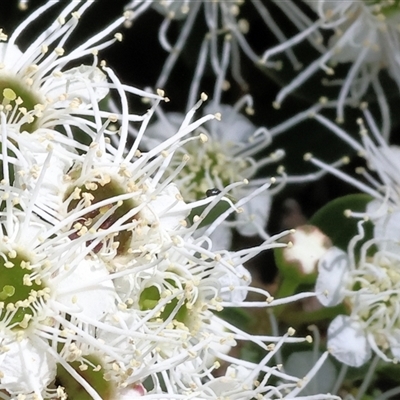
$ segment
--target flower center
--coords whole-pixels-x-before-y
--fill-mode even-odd
[[[57,381],[65,390],[69,398],[84,400],[91,400],[92,396],[88,393],[86,391],[82,385],[82,383],[89,383],[92,388],[100,395],[102,399],[106,400],[115,398],[115,390],[114,385],[111,380],[107,380],[104,375],[105,373],[102,365],[101,358],[96,355],[89,355],[81,358],[84,358],[84,360],[70,362],[69,365],[79,376],[78,378],[72,377],[68,371],[58,363],[57,370]],[[72,349],[75,353],[80,351],[78,349]],[[70,347],[74,347],[73,343]]]
[[[237,182],[249,177],[248,170],[250,163],[245,159],[233,156],[229,154],[230,148],[229,144],[210,140],[200,146],[197,141],[190,141],[183,146],[183,150],[191,157],[178,176],[177,184],[185,201],[195,201],[205,197],[207,190],[214,188],[222,189],[233,182]],[[177,153],[170,165],[175,170],[181,160]]]
[[[400,302],[400,265],[397,263],[391,263],[386,259],[380,261],[378,265],[375,264],[372,268],[368,270],[358,271],[353,289],[357,293],[347,298],[347,302],[360,318],[362,318],[375,333],[375,339],[380,346],[384,349],[388,347],[386,337],[386,333],[391,334],[388,330],[392,331],[400,328],[400,320],[398,310],[398,305]]]
[[[162,302],[166,303],[162,309],[157,317],[165,321],[175,310],[178,306],[179,308],[174,316],[173,320],[177,321],[186,325],[185,322],[187,322],[188,314],[188,308],[185,301],[183,303],[180,307],[178,305],[179,300],[177,298],[181,296],[175,296],[170,300],[167,299],[173,294],[173,290],[177,288],[176,287],[173,281],[174,280],[166,279],[166,283],[173,288],[172,290],[169,288],[163,288],[165,289],[161,294],[159,287],[155,286],[150,286],[144,289],[140,295],[139,300],[139,306],[142,311],[152,310],[153,309]]]
[[[9,328],[26,329],[31,319],[36,313],[41,303],[48,298],[49,290],[41,281],[32,268],[31,263],[27,257],[12,250],[8,254],[2,253],[0,260],[0,321]]]
[[[41,115],[43,109],[43,105],[38,96],[33,93],[27,86],[19,81],[8,76],[0,76],[0,111],[6,114],[7,124],[20,124],[20,131],[33,132],[37,127],[37,123],[38,119]]]
[[[79,209],[83,206],[85,208],[97,203],[104,201],[109,200],[108,204],[90,211],[82,217],[77,219],[73,225],[77,232],[70,235],[70,239],[76,239],[89,231],[94,231],[104,230],[110,228],[120,219],[135,207],[133,200],[113,201],[113,198],[127,193],[121,185],[113,180],[108,176],[97,176],[80,186],[73,186],[67,193],[66,199],[71,198],[67,210],[69,212]],[[132,236],[132,231],[123,229],[117,232],[112,234],[94,247],[93,251],[97,253],[105,246],[111,246],[117,250],[117,255],[125,254],[129,250]],[[124,222],[124,224],[131,222],[136,218],[133,217]],[[90,246],[92,240],[85,242]]]
[[[367,4],[368,5],[374,6],[374,11],[373,9],[374,14],[379,14],[388,17],[399,12],[400,10],[400,0],[364,0]]]

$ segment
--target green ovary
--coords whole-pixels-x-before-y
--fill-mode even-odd
[[[8,76],[4,77],[0,77],[0,110],[6,114],[7,122],[10,124],[18,124],[22,117],[30,112],[34,111],[37,106],[41,105],[40,98],[27,88],[27,85],[15,78],[13,79]],[[20,131],[26,131],[30,133],[37,129],[38,116],[29,115],[26,122],[21,125]],[[33,114],[37,114],[36,110]]]
[[[95,355],[90,355],[85,357],[87,364],[84,364],[78,361],[75,361],[69,364],[80,377],[83,380],[90,384],[91,387],[100,395],[103,400],[110,400],[115,398],[115,386],[112,382],[105,379],[101,359]],[[92,396],[86,391],[79,381],[74,378],[64,367],[59,364],[57,367],[57,381],[64,387],[69,399],[92,400]],[[88,368],[79,368],[83,366]],[[96,366],[94,369],[93,365]]]
[[[35,305],[40,297],[44,296],[45,291],[45,287],[41,282],[30,280],[30,263],[27,258],[15,253],[4,258],[4,254],[0,261],[0,302],[2,306],[0,313],[0,322],[6,322],[6,326],[18,329],[27,327],[27,323],[36,310]],[[14,313],[10,319],[10,313]]]
[[[139,300],[139,306],[142,311],[151,310],[155,308],[159,304],[161,297],[159,290],[156,286],[151,286],[144,289],[141,294]],[[158,317],[165,321],[171,314],[175,309],[178,303],[178,298],[174,298],[166,305]],[[184,324],[187,319],[188,315],[188,310],[184,303],[175,315],[174,320]],[[169,282],[172,283],[172,281]]]
[[[68,191],[66,197],[67,198],[76,190],[78,190],[81,198],[71,201],[67,209],[70,212],[77,208],[78,204],[81,200],[83,192],[92,196],[91,204],[95,204],[102,201],[121,195],[128,193],[120,184],[110,179],[110,181],[106,183],[102,182],[102,183],[93,181],[79,187],[75,186]],[[123,201],[121,205],[103,222],[100,228],[102,229],[106,229],[110,227],[135,207],[134,201],[128,199]],[[80,220],[76,221],[81,223],[89,229],[114,205],[111,201],[108,206],[93,211],[83,216]],[[127,230],[120,230],[113,239],[119,243],[117,250],[117,255],[123,255],[129,250],[132,236],[132,232]],[[103,245],[100,244],[94,248],[94,252],[96,253],[100,251]],[[75,233],[69,237],[72,239],[76,238]],[[127,223],[132,222],[133,218],[125,222]]]
[[[197,141],[188,142],[184,147],[190,158],[178,176],[178,185],[185,201],[196,201],[204,198],[207,190],[215,188],[210,184],[210,179],[215,182],[218,180],[224,188],[234,182],[242,181],[243,179],[248,178],[245,171],[249,168],[249,163],[244,159],[229,155],[229,144],[224,144],[209,140],[211,141],[200,145]],[[176,168],[180,160],[176,157],[171,165],[172,169]],[[183,178],[183,183],[179,185],[179,178]],[[194,177],[189,180],[185,178],[189,175]]]

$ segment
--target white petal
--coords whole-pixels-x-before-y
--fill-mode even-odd
[[[371,201],[367,206],[367,212],[371,217],[374,223],[374,237],[378,239],[383,239],[378,241],[377,245],[382,249],[395,252],[400,250],[400,246],[394,242],[400,242],[400,210],[389,211],[384,209],[387,207],[378,201]],[[383,216],[380,216],[374,219],[374,214],[383,214],[377,210],[382,209],[382,205],[384,211],[386,211]]]
[[[99,102],[106,97],[109,91],[108,88],[100,85],[106,81],[106,76],[99,68],[85,65],[81,65],[80,67],[73,68],[63,73],[61,77],[53,77],[46,81],[46,96],[55,102],[53,106],[56,108],[60,108],[69,107],[72,100],[76,99],[76,98],[80,100],[79,108],[85,108],[91,105],[95,101]],[[95,84],[100,84],[99,87]]]
[[[256,127],[243,115],[235,110],[232,106],[226,105],[218,105],[217,109],[213,108],[212,104],[205,107],[205,113],[212,113],[220,112],[222,116],[221,121],[213,121],[208,124],[211,128],[210,130],[217,140],[237,145],[241,143],[247,143],[251,135],[256,131]]]
[[[20,341],[14,340],[10,343],[5,344],[8,349],[6,352],[1,352],[0,359],[0,370],[2,374],[1,383],[1,387],[6,390],[11,394],[21,394],[34,393],[41,394],[46,387],[54,380],[56,372],[56,365],[54,361],[42,348],[38,348],[28,339],[23,339]]]
[[[7,43],[0,43],[0,62],[5,64],[5,68],[12,70],[12,67],[15,63],[17,61],[23,56],[23,54],[16,45],[11,45]],[[6,57],[8,59],[5,59],[5,55]]]
[[[389,342],[391,351],[394,358],[395,358],[400,361],[400,329],[392,329],[390,333],[387,338]]]
[[[233,233],[231,228],[225,224],[221,223],[209,236],[212,242],[212,251],[224,250],[228,250],[231,248],[232,240]],[[198,236],[202,236],[201,229]],[[208,228],[206,227],[204,230]]]
[[[377,30],[379,28],[364,22],[372,17],[369,15],[358,16],[356,23],[351,22],[352,28],[352,35],[351,40],[340,40],[343,38],[338,35],[333,35],[329,41],[328,47],[332,48],[336,45],[337,50],[332,58],[333,62],[346,63],[351,63],[355,62],[360,51],[359,45],[365,41],[367,37],[370,43],[375,43],[379,40]],[[383,55],[381,50],[378,45],[376,49],[367,52],[363,61],[366,63],[372,63],[381,62]],[[344,30],[348,29],[347,27],[343,27]]]
[[[269,216],[271,204],[271,196],[269,192],[265,190],[249,201],[242,206],[243,212],[236,215],[236,219],[238,223],[236,228],[239,233],[244,236],[252,236],[257,235],[258,231],[255,224],[263,229],[266,226]],[[243,192],[241,198],[243,198],[245,194]]]
[[[232,340],[222,340],[218,337],[222,336],[218,333],[215,337],[219,339],[211,342],[208,347],[208,351],[205,354],[205,363],[207,367],[211,367],[218,358],[215,354],[218,353],[227,355],[236,344],[236,342]],[[223,332],[226,331],[224,326],[221,322],[220,318],[219,318],[214,315],[210,316],[210,323],[212,326],[214,332],[219,331]]]
[[[247,269],[242,265],[238,265],[235,269],[235,273],[228,270],[224,270],[224,274],[217,280],[220,282],[221,288],[225,288],[224,289],[221,294],[221,298],[225,301],[238,302],[242,302],[246,297],[248,292],[246,288],[242,288],[248,286],[251,282],[251,276]]]
[[[391,173],[389,172],[395,173],[400,170],[400,147],[395,145],[391,145],[389,146],[381,146],[376,149],[383,157],[382,158],[386,160],[387,160],[387,169],[389,173]],[[376,169],[374,165],[370,165],[370,169]]]
[[[175,184],[169,184],[155,199],[149,202],[148,207],[145,207],[140,213],[140,217],[150,223],[158,222],[158,217],[162,228],[171,230],[175,229],[179,226],[181,221],[185,219],[189,214],[189,210],[183,200],[179,199],[180,193]]]
[[[239,365],[229,366],[226,371],[225,376],[221,376],[209,382],[206,386],[212,389],[217,396],[223,396],[225,393],[233,391],[242,387],[249,384],[248,380],[249,381],[248,377],[251,376],[251,370],[243,366]]]
[[[189,2],[175,1],[166,2],[165,0],[156,0],[151,2],[154,9],[161,14],[166,17],[171,18],[178,20],[185,19],[189,11]]]
[[[179,113],[166,113],[161,116],[157,121],[151,124],[147,127],[146,132],[142,139],[141,144],[146,150],[150,150],[157,146],[163,142],[167,139],[173,136],[179,129],[186,115]]]
[[[99,319],[114,309],[115,299],[116,295],[114,286],[111,279],[107,279],[109,273],[105,265],[98,261],[90,260],[82,260],[77,267],[72,273],[66,275],[59,283],[57,289],[61,292],[57,300],[67,306],[72,308],[76,313],[80,313],[94,319]],[[98,283],[101,278],[105,278],[102,282]]]
[[[371,349],[368,343],[364,328],[359,322],[353,320],[348,316],[338,315],[331,323],[328,329],[328,348],[332,353],[333,356],[343,363],[353,367],[359,367],[367,362],[371,356]]]
[[[318,265],[318,276],[315,289],[316,291],[318,300],[325,306],[333,306],[338,304],[343,300],[344,295],[342,290],[348,273],[348,258],[346,253],[337,247],[332,247],[320,258]]]
[[[48,146],[51,144],[46,140],[40,134],[24,132],[20,134],[20,140],[18,144],[19,149],[23,158],[24,164],[20,167],[16,167],[15,184],[18,187],[25,187],[31,190],[36,186],[37,178],[42,172],[42,168],[49,154]],[[68,155],[67,151],[60,145],[56,143],[51,143],[53,153],[48,163],[45,171],[43,180],[40,186],[40,190],[39,201],[45,200],[49,196],[53,196],[58,198],[64,180],[64,176],[72,165],[73,161]],[[35,174],[26,172],[36,170]]]

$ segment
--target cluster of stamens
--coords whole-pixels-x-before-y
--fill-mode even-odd
[[[9,328],[18,329],[26,329],[30,321],[40,308],[40,304],[48,299],[50,294],[50,290],[41,279],[36,269],[34,270],[28,258],[20,254],[16,250],[11,250],[6,253],[2,251],[0,262],[0,322]]]

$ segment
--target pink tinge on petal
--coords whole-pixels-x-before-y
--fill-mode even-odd
[[[146,394],[146,390],[142,384],[135,384],[123,389],[123,390],[119,391],[117,395],[115,400],[128,400],[133,399],[144,396]]]

